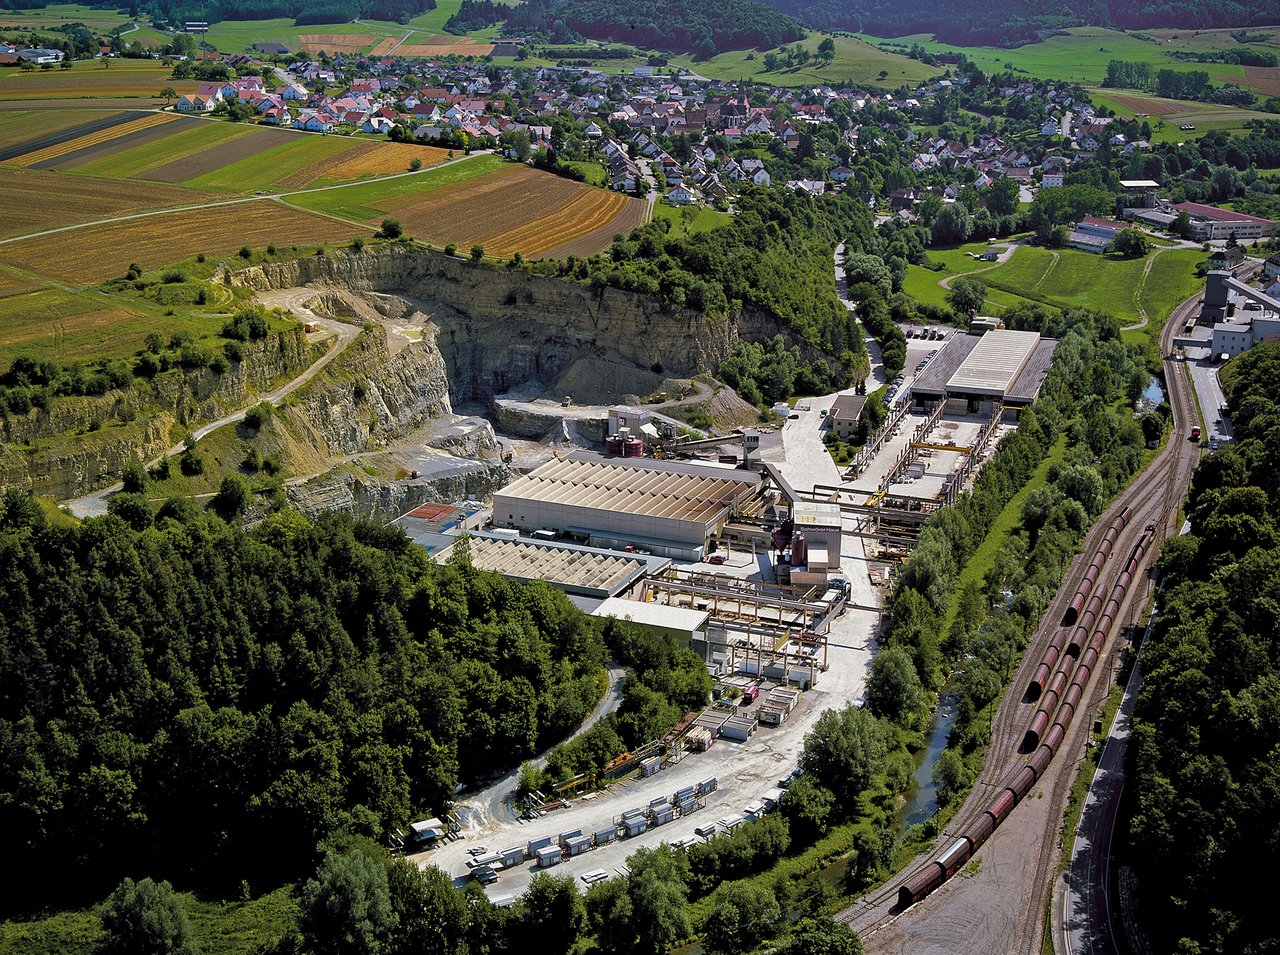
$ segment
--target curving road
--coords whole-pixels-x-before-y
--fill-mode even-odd
[[[295,290],[260,294],[259,298],[267,305],[288,308],[319,326],[324,333],[336,336],[336,343],[301,374],[268,394],[256,397],[252,403],[237,411],[204,425],[192,432],[194,438],[198,440],[217,429],[243,420],[249,408],[263,401],[275,403],[312,380],[319,371],[341,354],[360,333],[361,327],[321,317],[301,303],[317,294],[312,290]],[[122,484],[117,482],[112,485],[81,497],[61,503],[76,516],[82,518],[104,515],[107,511],[107,499],[122,488]],[[179,455],[185,449],[185,442],[174,446],[160,456],[148,462],[147,467],[153,466],[162,459]]]

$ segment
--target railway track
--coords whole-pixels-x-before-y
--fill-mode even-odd
[[[1029,762],[1030,754],[1020,752],[1026,729],[1039,704],[1026,692],[1051,640],[1059,630],[1091,560],[1118,516],[1127,508],[1130,517],[1115,538],[1111,555],[1098,574],[1090,594],[1110,595],[1136,543],[1152,528],[1152,534],[1108,631],[1074,714],[1052,759],[1034,784],[1052,800],[1036,844],[1027,848],[1038,853],[1033,875],[1021,884],[1016,936],[1008,939],[1006,951],[1038,955],[1043,924],[1041,916],[1059,854],[1054,847],[1071,782],[1084,751],[1091,720],[1107,696],[1122,634],[1146,605],[1154,587],[1149,574],[1164,539],[1175,532],[1178,509],[1201,453],[1189,439],[1191,427],[1200,421],[1185,364],[1171,360],[1172,340],[1196,308],[1198,295],[1175,307],[1162,331],[1160,342],[1173,425],[1167,444],[1116,498],[1086,536],[1081,553],[1072,560],[993,716],[986,760],[969,797],[929,851],[917,857],[878,891],[856,902],[837,916],[867,939],[912,910],[899,905],[899,887],[936,866],[936,858],[979,822],[1012,775]],[[955,951],[961,951],[965,940],[957,938]]]

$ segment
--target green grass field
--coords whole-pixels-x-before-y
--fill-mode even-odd
[[[1199,282],[1193,270],[1204,254],[1194,249],[1166,249],[1156,254],[1145,277],[1147,259],[1126,260],[1112,255],[1098,255],[1071,249],[1049,250],[1031,246],[1019,246],[1008,261],[993,268],[968,257],[964,253],[985,248],[985,243],[974,243],[956,248],[930,251],[930,259],[943,263],[946,271],[936,272],[917,266],[909,266],[903,289],[919,302],[945,306],[947,292],[938,285],[939,279],[982,269],[972,277],[988,285],[988,309],[994,312],[1025,301],[1037,301],[1062,309],[1082,307],[1107,311],[1125,324],[1140,322],[1144,310],[1155,328],[1171,309],[1193,292]]]
[[[51,358],[60,362],[77,362],[128,356],[140,349],[147,332],[160,329],[167,333],[185,331],[197,338],[217,336],[225,319],[176,308],[168,315],[170,308],[138,296],[107,295],[97,291],[71,292],[58,289],[45,289],[6,297],[0,310],[0,367],[7,367],[13,358],[23,355]]]
[[[1275,114],[1223,105],[1155,97],[1138,91],[1089,89],[1090,97],[1095,105],[1108,107],[1121,117],[1133,117],[1137,111],[1151,114],[1145,119],[1152,127],[1152,142],[1182,142],[1198,138],[1211,130],[1223,130],[1243,133],[1249,120],[1275,120]],[[1189,131],[1179,129],[1182,124],[1192,124],[1196,129]],[[1163,112],[1172,108],[1172,113]]]
[[[304,136],[293,142],[284,143],[192,179],[185,183],[198,188],[244,194],[272,187],[280,180],[308,166],[323,161],[352,147],[353,140],[345,137],[329,136]]]
[[[97,8],[82,4],[53,4],[32,10],[0,11],[0,30],[21,30],[44,29],[77,22],[82,23],[95,32],[108,33],[113,29],[130,23],[130,17],[109,8]],[[130,34],[129,39],[135,38]]]
[[[608,183],[608,173],[604,166],[598,162],[584,161],[565,162],[565,164],[584,175],[584,181],[591,185],[607,187]]]
[[[732,218],[730,214],[703,207],[691,207],[690,220],[686,228],[685,210],[662,202],[656,202],[653,212],[654,220],[667,220],[672,223],[669,236],[678,237],[705,232],[725,224]]]
[[[179,894],[192,928],[192,939],[199,951],[224,955],[249,955],[261,951],[294,924],[297,916],[297,904],[292,894],[293,886],[285,886],[249,902],[203,902],[188,893]],[[0,950],[13,955],[44,955],[53,951],[65,955],[91,955],[102,940],[100,921],[91,909],[62,912],[31,920],[0,923]]]
[[[245,124],[221,122],[203,122],[161,139],[93,160],[70,170],[71,174],[120,179],[136,176],[145,178],[144,172],[184,158],[190,157],[220,144],[255,133],[255,127]]]
[[[805,86],[817,83],[841,83],[848,82],[893,88],[905,83],[911,85],[942,73],[943,69],[929,66],[911,58],[881,50],[861,39],[850,36],[835,36],[836,54],[832,62],[819,65],[814,61],[790,71],[764,72],[762,51],[736,51],[721,54],[709,60],[696,60],[686,55],[671,58],[671,63],[712,79],[729,80],[751,79],[786,87]],[[814,53],[824,36],[814,31],[800,45]]]
[[[923,34],[902,37],[887,41],[868,36],[869,41],[882,46],[908,46],[917,43],[933,53],[962,53],[987,73],[1011,69],[1037,78],[1068,81],[1097,86],[1105,76],[1108,62],[1112,59],[1148,63],[1157,68],[1208,72],[1213,83],[1245,83],[1244,68],[1234,64],[1211,63],[1205,64],[1176,60],[1169,56],[1169,46],[1122,32],[1099,27],[1077,27],[1043,41],[1013,49],[986,47],[960,47],[934,42],[930,36]]]
[[[39,139],[43,135],[92,121],[107,114],[100,110],[68,110],[23,110],[0,112],[0,149]]]
[[[498,156],[483,155],[444,168],[416,175],[376,181],[347,187],[291,196],[288,201],[297,207],[360,223],[376,222],[384,214],[376,204],[390,199],[444,187],[502,168],[507,163]]]

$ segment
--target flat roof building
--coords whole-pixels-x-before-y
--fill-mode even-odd
[[[1057,341],[1043,338],[1037,332],[996,329],[984,333],[953,336],[911,385],[912,399],[919,404],[935,401],[964,402],[965,407],[954,410],[972,413],[989,413],[996,405],[1025,406],[1034,402],[1048,370]]]
[[[1225,240],[1233,236],[1238,240],[1265,238],[1276,234],[1280,229],[1280,224],[1268,219],[1200,203],[1182,202],[1171,207],[1175,213],[1184,212],[1188,214],[1191,238],[1197,241]]]
[[[759,492],[762,483],[759,474],[684,462],[617,459],[579,453],[546,463],[493,495],[493,522],[496,527],[515,528],[527,533],[551,529],[595,546],[636,549],[667,557],[692,560],[701,559],[707,540],[716,534],[731,514]]]
[[[625,620],[646,631],[660,636],[670,635],[681,645],[688,648],[701,649],[700,645],[705,645],[709,616],[709,611],[675,607],[648,601],[636,601],[613,597],[604,601],[590,615],[595,617]]]
[[[466,539],[472,566],[480,570],[491,571],[520,582],[543,581],[570,594],[603,599],[613,597],[627,589],[647,573],[647,562],[655,560],[669,566],[669,561],[617,553],[579,546],[476,535]],[[453,547],[437,556],[438,563],[446,563],[458,545],[456,537]]]

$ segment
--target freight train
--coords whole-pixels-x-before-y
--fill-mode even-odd
[[[1082,654],[1079,649],[1086,637],[1066,646],[1067,652],[1048,686],[1024,738],[1024,751],[1031,751],[1027,761],[1015,771],[990,805],[966,831],[941,854],[899,887],[898,908],[904,908],[921,900],[954,875],[978,850],[1045,773],[1063,741],[1081,700],[1085,688],[1139,565],[1154,537],[1153,528],[1148,527],[1132,550]],[[1129,514],[1127,507],[1116,522],[1127,521]],[[1115,539],[1109,530],[1108,554]],[[1072,660],[1077,654],[1080,658],[1072,670]],[[1094,585],[1096,574],[1085,593]]]

